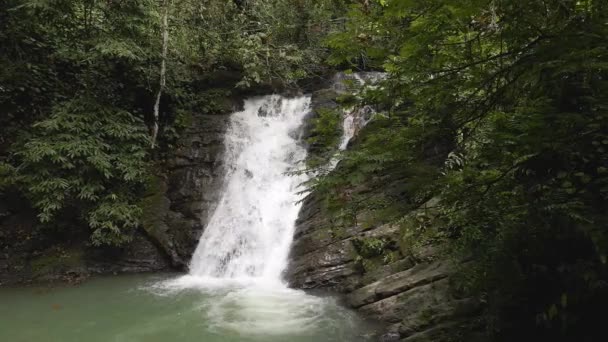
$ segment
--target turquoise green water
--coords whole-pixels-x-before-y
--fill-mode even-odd
[[[96,278],[77,286],[10,288],[0,288],[0,342],[32,342],[36,341],[53,342],[76,342],[186,341],[223,342],[234,341],[295,342],[366,341],[370,339],[370,329],[351,312],[337,305],[333,299],[311,296],[302,292],[282,288],[270,289],[255,286],[222,288],[197,287],[183,288],[171,281],[167,282],[167,276],[120,276]]]

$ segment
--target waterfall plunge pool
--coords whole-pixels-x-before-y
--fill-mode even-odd
[[[338,305],[335,298],[327,296],[316,296],[276,285],[248,283],[217,284],[188,276],[176,278],[172,275],[126,275],[122,276],[96,277],[78,286],[60,285],[11,288],[0,288],[0,341],[13,342],[144,342],[189,342],[193,341],[210,342],[262,341],[267,342],[343,342],[372,341],[374,326],[363,321],[352,312]]]

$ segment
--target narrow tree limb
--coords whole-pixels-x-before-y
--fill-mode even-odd
[[[154,106],[154,121],[152,131],[151,144],[151,148],[154,149],[155,147],[159,129],[159,110],[161,97],[166,84],[166,64],[168,48],[169,33],[168,30],[168,20],[169,4],[170,0],[163,0],[164,12],[162,20],[162,51],[161,60],[159,89],[157,94],[156,99]]]

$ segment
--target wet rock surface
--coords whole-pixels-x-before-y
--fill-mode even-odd
[[[355,309],[365,316],[386,324],[387,332],[380,337],[380,341],[449,341],[452,334],[459,329],[465,328],[479,311],[480,305],[474,299],[458,297],[450,287],[450,276],[456,271],[458,266],[431,248],[424,253],[413,257],[404,257],[371,270],[363,270],[359,262],[354,242],[358,239],[369,237],[395,239],[398,233],[394,226],[383,225],[369,229],[352,227],[338,236],[331,234],[331,226],[323,217],[323,211],[310,208],[303,208],[302,214],[312,210],[314,214],[298,221],[297,231],[291,256],[291,261],[287,276],[292,287],[307,289],[330,289],[343,294],[347,305]],[[311,206],[314,201],[306,201],[305,205]],[[308,224],[313,220],[316,224]]]
[[[336,224],[332,214],[325,210],[322,195],[314,192],[305,197],[298,219],[286,277],[292,287],[306,289],[329,289],[344,295],[346,304],[368,317],[386,324],[386,329],[377,337],[381,341],[415,341],[438,342],[451,340],[456,332],[468,325],[479,311],[481,305],[472,299],[459,297],[451,287],[450,279],[460,264],[442,255],[439,248],[427,246],[412,254],[407,245],[403,246],[401,228],[409,220],[415,220],[418,212],[427,210],[436,198],[424,204],[404,206],[403,213],[408,218],[403,224],[397,225],[388,223],[369,226],[360,223],[350,225]],[[392,254],[388,262],[377,263],[372,267],[366,267],[357,248],[365,240],[385,241]],[[385,175],[387,180],[381,188],[367,189],[364,184],[353,190],[364,192],[370,197],[381,195],[396,201],[406,202],[407,193],[402,191],[404,180],[395,178],[390,175]],[[343,83],[344,75],[338,75],[337,80],[342,82],[327,89],[315,92],[312,99],[313,110],[338,108],[336,100],[339,93],[349,92],[348,84]],[[348,148],[356,148],[357,142],[352,140]],[[314,154],[318,147],[313,145],[308,152]],[[363,76],[373,78],[379,75]]]
[[[150,193],[143,200],[144,216],[142,225],[146,233],[168,258],[173,268],[185,269],[206,224],[218,200],[218,191],[222,181],[222,173],[221,156],[223,152],[223,137],[229,121],[229,111],[223,114],[205,115],[193,114],[192,124],[183,132],[173,157],[168,162],[163,173],[156,175],[152,181]],[[238,103],[234,103],[234,110],[238,109]]]

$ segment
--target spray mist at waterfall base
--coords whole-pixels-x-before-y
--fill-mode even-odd
[[[337,305],[333,298],[311,296],[299,291],[284,289],[270,290],[252,287],[212,287],[168,288],[164,285],[182,279],[173,274],[163,275],[156,274],[95,277],[78,286],[69,285],[35,286],[0,289],[0,341],[15,342],[25,341],[54,342],[292,342],[345,342],[376,341],[365,335],[371,331],[351,312]]]
[[[197,277],[186,276],[157,284],[147,289],[159,296],[171,297],[177,295],[197,293],[207,298],[199,307],[209,330],[220,335],[233,336],[263,341],[312,341],[314,336],[314,341],[364,341],[365,325],[356,314],[339,305],[334,297],[314,295],[277,284],[270,286],[264,283],[206,279]]]

